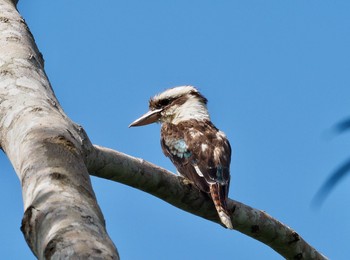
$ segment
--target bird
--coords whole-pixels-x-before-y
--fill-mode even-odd
[[[211,121],[207,106],[207,99],[193,86],[185,85],[187,86],[179,86],[168,89],[161,93],[156,95],[149,100],[149,111],[128,126],[133,127],[146,125],[157,122],[161,124],[161,145],[164,155],[169,158],[175,166],[179,174],[187,179],[192,183],[201,191],[209,195],[213,202],[221,222],[227,229],[233,229],[233,227],[227,205],[230,181],[231,146],[225,134],[217,128]]]

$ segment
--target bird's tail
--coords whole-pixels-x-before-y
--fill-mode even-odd
[[[223,188],[218,184],[211,184],[210,187],[210,194],[221,221],[228,229],[233,229],[233,227],[231,219],[227,211],[226,201],[226,197],[221,190]]]

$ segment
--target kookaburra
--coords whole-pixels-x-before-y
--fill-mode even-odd
[[[129,127],[146,125],[156,122],[161,122],[161,144],[163,152],[174,164],[181,175],[188,179],[203,192],[210,194],[221,221],[227,228],[232,229],[233,228],[226,202],[228,196],[230,179],[230,171],[231,149],[230,144],[223,132],[216,128],[211,121],[207,108],[207,100],[194,86],[181,86],[169,89],[151,98],[149,102],[149,111],[138,119],[131,123]]]

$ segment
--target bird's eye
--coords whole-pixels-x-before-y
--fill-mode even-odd
[[[163,107],[169,105],[171,101],[170,99],[162,99],[163,100],[160,100],[158,105],[160,106],[158,107]]]

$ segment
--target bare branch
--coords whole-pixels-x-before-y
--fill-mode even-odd
[[[122,183],[144,191],[153,195],[181,209],[214,222],[219,224],[221,223],[211,200],[207,195],[201,192],[181,177],[148,162],[113,150],[95,145],[95,149],[87,156],[88,170],[92,175]],[[328,259],[310,245],[296,232],[287,226],[262,211],[255,209],[233,200],[229,200],[228,204],[234,229],[264,243],[284,257],[288,259]]]

